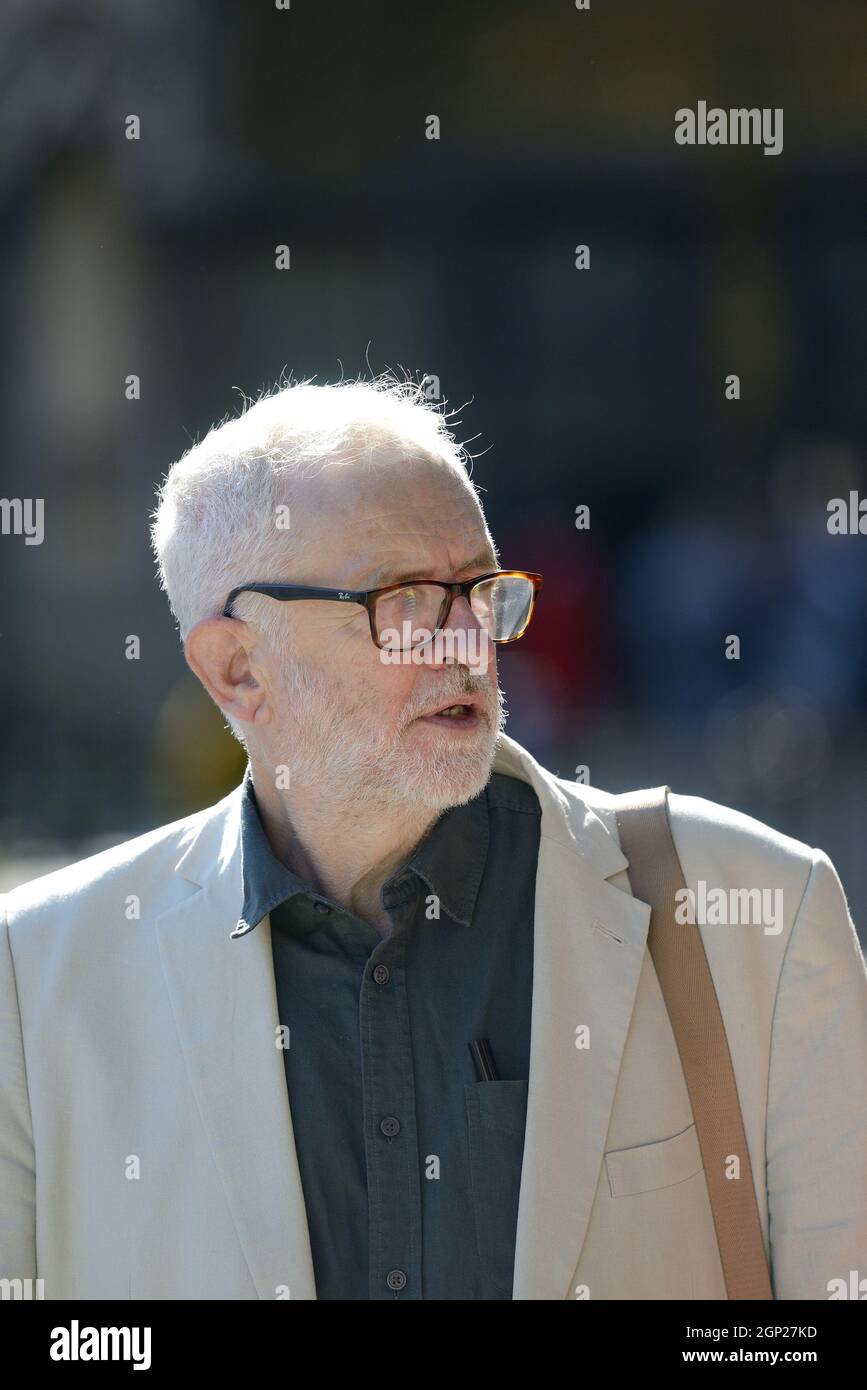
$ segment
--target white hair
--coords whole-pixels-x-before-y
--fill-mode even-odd
[[[422,456],[452,464],[469,483],[466,450],[453,439],[445,412],[427,397],[427,377],[416,383],[387,371],[372,379],[315,385],[313,377],[296,383],[282,381],[255,401],[245,397],[243,414],[216,425],[173,464],[158,490],[158,504],[152,514],[151,537],[161,586],[167,595],[183,643],[197,621],[220,614],[230,589],[245,582],[279,579],[285,572],[287,554],[299,553],[291,531],[279,528],[277,507],[287,505],[299,485],[326,467]],[[276,607],[258,595],[244,594],[234,610],[273,640],[280,626]],[[234,734],[244,742],[237,722],[226,716]]]

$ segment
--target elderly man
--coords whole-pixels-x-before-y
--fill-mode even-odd
[[[272,1299],[823,1299],[867,1264],[867,976],[839,880],[828,857],[735,812],[686,795],[668,798],[672,841],[646,840],[617,798],[555,777],[505,734],[495,650],[527,630],[542,578],[501,566],[459,447],[418,389],[387,377],[366,383],[286,386],[212,432],[170,469],[154,519],[153,542],[190,666],[248,751],[245,780],[217,805],[18,889],[6,898],[0,977],[0,1276],[43,1280],[45,1298]],[[680,866],[688,905],[745,891],[778,906],[772,925],[690,917],[666,936]]]

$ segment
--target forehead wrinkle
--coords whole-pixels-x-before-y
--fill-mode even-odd
[[[450,572],[473,566],[476,553],[489,550],[496,563],[496,552],[485,526],[476,524],[477,520],[460,516],[460,527],[449,527],[446,517],[444,530],[421,527],[406,527],[406,517],[399,516],[406,529],[382,526],[382,518],[392,516],[393,512],[387,511],[370,520],[379,523],[378,529],[386,532],[387,544],[379,546],[364,539],[357,539],[356,544],[361,553],[357,555],[357,567],[352,571],[373,586],[391,581],[380,576],[393,571],[396,580],[402,577],[423,577],[423,570],[431,573],[440,563],[421,556],[419,552],[430,540],[446,546],[449,559],[443,563]],[[457,564],[452,563],[451,556],[456,551],[463,551],[466,556]],[[472,551],[472,560],[467,551]]]
[[[457,565],[447,564],[448,575],[437,566],[429,567],[425,570],[418,565],[414,566],[409,563],[394,563],[381,565],[374,571],[365,571],[371,577],[366,581],[370,587],[382,587],[392,583],[402,583],[412,579],[420,581],[427,579],[445,579],[469,569],[474,569],[481,565],[490,563],[488,556],[474,558]],[[491,566],[496,569],[496,560]]]

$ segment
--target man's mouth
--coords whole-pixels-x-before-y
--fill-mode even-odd
[[[468,732],[479,727],[483,717],[483,708],[480,700],[468,703],[458,702],[420,717],[418,721],[432,725],[451,728],[456,732]]]

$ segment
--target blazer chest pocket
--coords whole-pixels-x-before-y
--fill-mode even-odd
[[[500,1080],[467,1083],[465,1089],[470,1175],[476,1237],[482,1280],[482,1297],[490,1299],[511,1299],[514,1273],[514,1257],[529,1082],[525,1080]]]
[[[667,1139],[628,1148],[609,1151],[604,1156],[610,1191],[613,1197],[634,1195],[676,1185],[687,1180],[703,1170],[703,1163],[695,1123]]]

